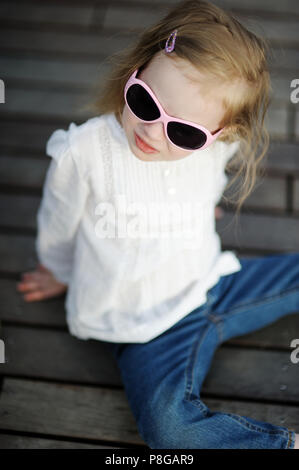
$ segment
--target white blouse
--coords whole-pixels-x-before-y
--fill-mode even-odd
[[[217,141],[203,151],[198,150],[177,161],[141,161],[131,151],[124,130],[113,113],[92,118],[80,125],[71,123],[67,131],[58,128],[47,142],[46,152],[52,159],[48,168],[43,189],[43,195],[37,214],[37,231],[36,248],[39,261],[49,269],[59,281],[68,284],[65,304],[68,328],[71,334],[81,339],[95,339],[112,342],[146,342],[158,336],[196,308],[205,303],[207,291],[216,284],[220,277],[241,270],[241,264],[233,251],[221,252],[221,241],[215,229],[215,206],[220,200],[227,181],[225,165],[239,147],[239,141],[229,144]]]

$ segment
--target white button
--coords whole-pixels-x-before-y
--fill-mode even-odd
[[[169,188],[168,191],[168,193],[172,195],[176,193],[176,189],[174,188]]]

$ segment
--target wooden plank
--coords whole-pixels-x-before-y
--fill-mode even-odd
[[[271,74],[271,85],[273,89],[273,93],[272,94],[276,101],[281,101],[290,102],[290,95],[292,91],[291,85],[292,77],[294,73],[290,70],[289,71],[285,70],[286,73],[282,74],[276,72]],[[284,51],[287,55],[288,55],[288,51]],[[296,72],[294,76],[298,76]],[[298,64],[298,58],[296,62]],[[296,53],[297,56],[297,50]]]
[[[106,446],[100,445],[87,444],[75,441],[60,440],[40,438],[36,437],[32,437],[17,435],[11,435],[3,433],[4,434],[0,434],[0,449],[120,449],[125,447]]]
[[[225,400],[210,398],[206,398],[207,395],[203,394],[202,399],[211,410],[221,412],[225,412],[251,417],[254,419],[264,422],[268,422],[280,426],[284,426],[297,432],[299,416],[298,411],[298,406],[280,405],[274,405],[265,403],[261,404],[254,402],[250,402],[234,400]]]
[[[246,11],[250,10],[261,13],[266,13],[270,16],[275,13],[278,13],[280,17],[284,14],[299,14],[298,2],[295,0],[285,0],[283,3],[278,0],[263,0],[262,4],[259,0],[243,0],[241,4],[239,0],[215,0],[214,3],[220,7],[227,10],[231,9],[239,11],[245,10]],[[146,10],[151,8],[155,5],[160,7],[162,5],[169,8],[177,3],[176,0],[138,0],[138,4],[142,6]],[[94,0],[85,0],[84,6],[89,8],[95,5],[96,7],[100,6],[100,11],[105,4],[119,5],[119,0],[100,1],[100,4],[95,4]],[[69,10],[73,7],[83,7],[81,0],[64,0],[63,7],[66,11],[66,15],[71,13]],[[53,0],[43,3],[47,4],[51,3],[54,6],[60,7],[63,2]],[[134,2],[128,2],[128,4],[134,6]],[[16,6],[17,2],[15,0],[12,5]],[[53,12],[53,22],[56,18]],[[35,3],[32,1],[30,2],[25,2],[30,4]],[[44,18],[40,18],[41,21]]]
[[[286,21],[281,21],[278,19],[273,19],[270,17],[265,17],[261,18],[258,14],[252,13],[243,15],[242,13],[237,15],[238,18],[247,29],[269,41],[273,41],[277,44],[291,45],[298,44],[298,19],[290,19]]]
[[[145,445],[145,444],[138,432],[136,424],[123,391],[93,388],[82,386],[56,384],[10,378],[5,378],[0,401],[0,429],[22,432],[31,432],[56,436],[90,439],[104,441]],[[255,419],[287,427],[294,430],[299,428],[298,406],[272,404],[231,400],[226,400],[204,397],[204,401],[211,410],[216,411],[228,412],[245,416],[250,416]]]
[[[75,119],[85,120],[96,115],[96,113],[85,108],[94,100],[94,93],[96,91],[91,89],[87,92],[82,92],[78,90],[54,89],[55,90],[29,89],[26,91],[13,86],[9,86],[6,95],[6,101],[0,109],[0,119],[7,118],[11,119],[16,116],[23,119],[32,119],[51,122],[49,121],[71,121]],[[269,107],[269,112],[265,121],[267,127],[271,136],[277,139],[287,140],[290,132],[288,124],[288,105],[273,101]]]
[[[258,251],[262,251],[266,254],[278,252],[292,252],[299,249],[299,241],[297,236],[299,224],[299,219],[295,216],[259,213],[241,213],[240,217],[236,221],[235,212],[228,210],[225,206],[225,212],[223,218],[216,220],[216,229],[219,234],[222,241],[223,249],[229,248],[233,248],[239,251],[245,251],[249,249]],[[18,273],[35,267],[37,261],[35,249],[35,238],[30,235],[26,236],[13,234],[9,235],[4,234],[0,234],[0,270],[12,273]],[[255,227],[259,227],[258,232]]]
[[[262,214],[242,214],[237,225],[233,213],[226,210],[223,218],[216,221],[216,229],[220,236],[223,249],[232,248],[238,251],[254,250],[257,252],[263,251],[263,254],[298,251],[299,243],[297,235],[299,222],[297,218],[277,215],[273,216]],[[0,271],[17,274],[27,270],[34,269],[38,261],[35,250],[35,237],[31,236],[19,235],[12,234],[8,235],[2,233],[0,236]],[[258,232],[256,229],[257,225],[259,228]]]
[[[23,235],[18,236],[14,235],[8,235],[0,234],[0,271],[11,273],[18,273],[35,268],[38,261],[37,258],[35,248],[35,237]]]
[[[23,295],[16,290],[17,281],[6,279],[0,279],[0,318],[4,325],[6,321],[15,325],[34,325],[39,327],[48,326],[55,327],[68,332],[66,320],[65,303],[65,294],[56,298],[49,299],[38,302],[27,302],[23,300]],[[294,331],[299,331],[299,316],[290,314],[285,317],[262,329],[246,335],[231,339],[227,344],[234,344],[249,347],[279,348],[284,349],[290,342],[293,337]]]
[[[295,126],[294,139],[298,144],[299,142],[299,112],[297,112],[299,111],[295,112]],[[297,91],[297,95],[298,97],[298,93]],[[298,89],[298,84],[297,87]]]
[[[169,7],[168,2],[159,2],[159,9],[154,9],[154,14],[151,3],[136,5],[119,6],[119,4],[114,5],[113,2],[109,2],[106,13],[106,3],[99,3],[94,10],[93,5],[72,4],[68,6],[64,4],[45,2],[42,5],[37,2],[23,2],[20,4],[14,1],[1,1],[0,16],[4,24],[44,26],[59,28],[76,28],[82,31],[94,28],[98,29],[102,27],[110,29],[129,28],[136,29],[136,25],[143,25],[143,28],[152,24],[168,11]],[[254,31],[264,34],[271,38],[272,33],[279,40],[298,41],[296,25],[296,20],[292,18],[287,17],[287,23],[283,23],[277,20],[269,19],[259,15],[258,11],[252,11],[252,5],[249,10],[256,15],[253,20],[253,13],[249,19],[247,14],[248,8],[243,9],[247,12],[242,13],[242,6],[239,2],[237,6],[228,4],[227,8],[234,7],[236,10],[235,15],[248,26],[248,22]],[[286,13],[292,7],[292,13],[297,13],[297,7],[288,5],[285,9]],[[263,1],[262,11],[268,11],[269,16],[269,10]],[[274,7],[270,12],[275,12]],[[225,7],[222,2],[221,7]],[[278,23],[282,24],[281,28]]]
[[[6,227],[36,230],[36,214],[41,201],[39,196],[32,196],[28,194],[0,194],[0,211],[2,215],[1,226]],[[279,215],[286,207],[286,181],[281,179],[267,178],[261,185],[257,187],[244,203],[244,208],[276,211]],[[18,181],[17,178],[18,171],[14,177],[14,184],[19,185],[26,184],[26,176],[30,171],[30,165],[25,169],[23,177]],[[224,193],[228,198],[236,188],[235,184]],[[32,188],[30,187],[33,177],[28,182],[28,188]],[[5,186],[10,183],[4,181]],[[8,181],[13,182],[11,177]],[[0,183],[3,181],[0,176]],[[5,171],[3,176],[5,178]]]
[[[27,195],[22,195],[0,194],[0,211],[3,215],[1,218],[1,227],[9,227],[31,229],[36,226],[36,215],[40,200],[40,198],[38,197]],[[17,219],[20,217],[20,220]]]
[[[38,85],[48,85],[53,89],[55,85],[66,86],[83,90],[91,86],[94,81],[101,81],[108,68],[106,64],[100,63],[100,57],[95,61],[81,61],[67,60],[66,58],[50,59],[37,57],[37,58],[4,57],[3,54],[0,60],[0,76],[5,82],[8,89],[11,80],[17,80],[21,82],[32,81],[38,82]]]
[[[261,166],[263,169],[267,168],[268,173],[275,174],[280,176],[288,174],[295,175],[299,175],[299,147],[298,143],[292,142],[277,142],[271,141],[266,160],[264,159]]]
[[[54,328],[48,329],[38,327],[32,328],[9,326],[3,324],[1,336],[5,343],[5,363],[1,365],[1,374],[18,375],[69,382],[86,383],[117,387],[122,385],[118,368],[111,352],[111,343],[94,339],[84,340],[79,339],[66,331],[58,330]]]
[[[46,380],[98,385],[108,387],[122,387],[122,381],[118,367],[111,351],[111,343],[97,340],[80,340],[66,332],[36,327],[31,329],[19,326],[10,326],[3,324],[1,335],[5,344],[5,357],[6,361],[1,367],[1,373],[5,375],[16,376],[20,375],[28,378],[42,378]],[[283,351],[254,349],[249,349],[244,345],[236,344],[232,345],[227,342],[219,347],[215,354],[209,374],[209,380],[203,385],[203,392],[217,396],[221,390],[221,397],[230,397],[252,399],[264,399],[298,403],[298,365],[291,362],[290,357],[291,351],[290,344],[294,337],[294,330],[286,340]],[[289,315],[298,318],[298,313]]]
[[[34,80],[37,73],[46,76],[46,68],[51,74],[51,79],[60,82],[66,76],[69,83],[78,82],[81,76],[80,87],[90,83],[92,77],[96,72],[92,69],[92,75],[86,74],[84,65],[88,67],[97,66],[101,67],[105,65],[103,62],[105,58],[127,47],[136,39],[136,35],[128,31],[123,31],[111,33],[100,31],[96,33],[90,32],[82,33],[68,33],[57,31],[45,31],[41,35],[40,31],[8,28],[4,26],[0,31],[0,48],[3,52],[0,66],[1,74],[8,78],[17,77],[21,74],[29,73],[30,69],[34,70]],[[298,49],[272,45],[271,49],[272,55],[270,62],[270,70],[275,71],[275,75],[283,75],[283,71],[287,73],[285,79],[289,80],[289,73],[298,70]],[[62,68],[59,58],[64,61],[66,70],[63,75],[54,68],[54,73],[48,63],[52,56],[57,62],[56,67]],[[71,70],[76,64],[68,64],[70,59],[76,60],[79,68],[85,72],[72,74]],[[38,61],[45,62],[45,69],[39,65]],[[289,100],[289,82],[287,88]],[[278,94],[274,86],[274,95]],[[33,66],[36,61],[38,66]]]
[[[9,156],[4,156],[0,157],[0,185],[15,186],[30,189],[34,189],[40,192],[43,184],[50,161],[49,156],[44,156],[41,158],[22,158],[11,155]],[[30,203],[31,211],[36,204],[35,200]]]
[[[67,6],[54,2],[42,2],[44,3],[25,1],[27,2],[9,1],[7,0],[0,3],[0,17],[2,21],[9,22],[9,21],[22,24],[26,23],[51,24],[62,25],[67,26],[74,25],[83,29],[87,29],[89,27],[93,20],[94,9],[92,3],[86,6],[83,4],[74,4]],[[100,9],[104,13],[104,8],[98,9],[97,16],[98,18]]]
[[[137,33],[141,30],[151,26],[161,19],[168,9],[162,4],[159,9],[147,11],[141,6],[131,8],[127,6],[116,6],[110,3],[106,12],[103,23],[103,31],[107,31],[119,29],[129,29]],[[280,21],[275,19],[259,16],[257,12],[251,12],[250,15],[239,10],[234,16],[249,30],[265,38],[270,41],[274,40],[279,43],[290,44],[298,43],[298,26],[297,19],[289,18],[287,22]]]
[[[299,219],[295,217],[274,215],[241,213],[238,223],[233,213],[226,211],[223,218],[216,220],[216,228],[222,240],[223,246],[235,247],[242,250],[252,248],[259,250],[264,250],[265,253],[274,252],[289,252],[298,251],[299,247],[299,243],[297,234],[299,227]]]
[[[21,278],[21,276],[18,280],[4,279],[0,279],[0,320],[11,322],[15,324],[31,325],[56,327],[62,330],[67,331],[66,315],[64,306],[66,293],[60,296],[55,298],[44,300],[40,302],[28,302],[24,301],[23,296],[17,289],[17,283]]]
[[[205,383],[202,389],[204,393],[219,394],[220,392],[221,397],[251,398],[257,400],[276,400],[289,404],[293,403],[298,405],[299,382],[298,379],[298,364],[291,363],[290,352],[257,350],[242,348],[232,348],[227,346],[218,348],[214,356],[212,366],[208,373]],[[290,346],[290,340],[286,345]]]
[[[73,57],[69,58],[64,55],[60,56],[55,53],[55,58],[50,58],[44,55],[29,55],[27,52],[27,57],[24,57],[24,53],[10,54],[8,56],[4,53],[0,59],[0,76],[5,81],[7,88],[11,86],[17,86],[21,87],[22,84],[34,82],[38,88],[47,86],[53,89],[58,86],[76,89],[84,91],[89,88],[95,83],[101,83],[110,68],[109,64],[105,62],[105,58],[103,46],[102,45],[94,57]],[[290,73],[295,75],[299,70],[299,51],[290,49],[273,50],[274,58],[270,69],[272,78],[273,98],[277,101],[290,102]],[[124,46],[119,41],[118,51]],[[98,55],[100,51],[103,55]]]
[[[90,101],[91,97],[89,93],[72,90],[61,89],[48,91],[49,90],[30,89],[26,90],[12,87],[8,85],[6,92],[6,99],[5,103],[1,105],[0,112],[0,118],[15,116],[19,118],[38,119],[45,122],[55,121],[57,124],[62,121],[70,121],[74,119],[86,120],[95,114],[83,109]]]
[[[223,249],[232,248],[238,251],[254,250],[258,252],[262,251],[266,254],[278,252],[292,252],[299,249],[299,243],[297,235],[299,222],[298,218],[287,215],[283,216],[263,214],[241,214],[237,223],[234,212],[230,212],[226,208],[223,218],[216,220],[216,229],[221,238]],[[2,233],[0,236],[0,270],[4,272],[13,273],[19,273],[29,269],[35,268],[37,261],[35,249],[35,237],[31,236],[19,235],[12,234],[8,235]],[[259,228],[258,232],[256,229],[257,225]]]
[[[242,0],[242,2],[239,0],[214,0],[213,3],[223,9],[227,10],[231,9],[240,11],[245,10],[253,10],[259,12],[265,12],[269,15],[276,13],[278,13],[280,17],[283,13],[299,14],[299,6],[297,0],[285,0],[283,3],[278,0],[263,0],[262,2],[259,0]],[[154,5],[167,4],[169,8],[177,3],[176,0],[149,0],[138,0],[138,3],[143,6],[143,5],[148,6],[148,4]],[[110,2],[113,3],[113,0]]]
[[[235,9],[242,10],[242,9],[267,12],[269,16],[274,12],[280,15],[284,13],[288,13],[299,14],[299,3],[295,0],[285,0],[282,5],[279,0],[263,0],[262,2],[259,0],[242,0],[242,3],[238,0],[214,0],[213,4],[214,3],[220,7],[226,9],[234,8]],[[173,3],[173,0],[162,0],[168,3]],[[142,2],[146,2],[149,0],[139,0]],[[155,2],[159,0],[153,0]]]
[[[26,432],[33,432],[55,436],[74,437],[81,439],[93,439],[93,441],[127,443],[139,445],[145,444],[138,433],[134,419],[123,391],[75,385],[65,385],[35,381],[5,378],[0,401],[0,428],[6,431],[11,430]]]
[[[2,154],[0,158],[0,175],[3,174],[2,180],[7,177],[9,181],[13,181],[13,177],[14,173],[10,167],[11,166],[18,172],[19,165],[21,169],[17,176],[19,182],[23,179],[21,173],[29,166],[34,173],[31,177],[26,171],[27,177],[35,187],[42,184],[42,179],[50,159],[45,155],[46,143],[52,132],[58,128],[69,129],[70,120],[60,125],[59,122],[44,123],[34,119],[31,123],[26,120],[2,119],[0,122],[0,153]],[[262,164],[262,168],[267,168],[267,173],[277,177],[281,177],[288,174],[295,175],[299,175],[299,147],[298,143],[276,141],[272,140],[267,155]],[[41,160],[29,158],[34,155],[42,157]],[[20,157],[13,158],[14,154],[24,158],[24,162]],[[80,124],[80,121],[75,120],[76,125]],[[26,186],[26,181],[22,181],[22,185]],[[35,178],[39,178],[39,183]]]
[[[270,348],[284,349],[290,346],[291,341],[294,339],[294,332],[299,330],[299,308],[297,315],[292,313],[281,318],[267,327],[261,329],[245,335],[233,338],[225,343],[228,344],[236,345],[245,347]]]
[[[5,113],[0,120],[0,140],[1,156],[3,156],[7,153],[11,154],[13,150],[22,157],[45,156],[45,150],[46,142],[54,130],[60,125],[56,122],[48,124],[38,120],[30,121],[25,119],[21,120],[17,115],[14,120],[10,120]],[[67,130],[69,122],[64,125]]]
[[[13,28],[3,25],[0,31],[0,50],[8,52],[12,55],[17,52],[19,56],[21,51],[21,53],[31,57],[37,54],[42,58],[51,56],[58,57],[68,57],[87,60],[92,59],[98,62],[104,57],[109,56],[117,51],[128,46],[136,36],[129,32],[124,31],[108,33],[100,30],[98,32],[86,31],[85,33],[79,32],[49,31],[45,31],[41,34],[40,30]]]
[[[273,177],[269,177],[265,176],[264,178],[257,177],[255,189],[253,191],[245,201],[243,207],[247,209],[252,209],[276,211],[279,214],[287,209],[287,181],[285,178]],[[237,188],[240,183],[236,182],[224,192],[224,197],[232,197]],[[230,175],[229,181],[233,178]]]
[[[294,209],[297,214],[298,214],[299,210],[299,180],[297,177],[294,182]]]

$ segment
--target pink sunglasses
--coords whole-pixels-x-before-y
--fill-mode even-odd
[[[161,105],[152,91],[146,83],[136,77],[139,69],[136,69],[127,82],[124,91],[124,97],[130,111],[139,119],[144,122],[163,122],[165,134],[170,142],[177,147],[184,150],[189,151],[200,149],[202,150],[209,146],[221,133],[225,127],[213,134],[207,129],[192,122],[169,116],[163,109]]]

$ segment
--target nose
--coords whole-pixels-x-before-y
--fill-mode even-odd
[[[143,123],[143,130],[144,134],[150,142],[154,145],[155,141],[156,142],[158,143],[163,141],[166,137],[164,131],[164,127],[162,122],[157,122],[155,123]]]

